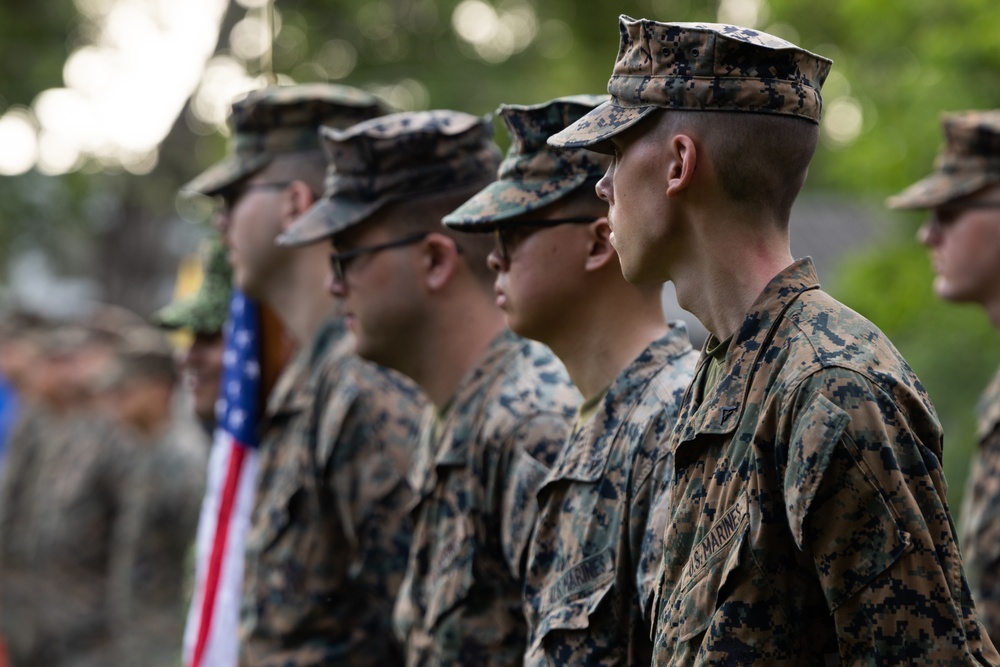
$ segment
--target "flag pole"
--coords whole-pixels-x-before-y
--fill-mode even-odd
[[[273,66],[273,48],[275,36],[275,13],[274,0],[267,0],[262,9],[264,13],[265,35],[265,48],[260,59],[260,63],[261,73],[265,78],[267,85],[275,85],[277,81]]]

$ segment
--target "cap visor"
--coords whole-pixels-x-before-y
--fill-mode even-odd
[[[443,219],[443,224],[447,227],[465,232],[492,232],[497,226],[497,222],[521,216],[540,209],[558,200],[578,187],[588,179],[587,174],[576,174],[557,180],[531,181],[519,181],[503,180],[493,182]]]
[[[954,173],[950,174],[936,172],[912,185],[897,195],[887,199],[886,204],[889,208],[906,210],[934,208],[969,195],[990,184],[1000,180],[996,174],[980,171],[978,172]]]
[[[181,192],[214,196],[229,187],[259,170],[267,164],[270,158],[266,155],[261,155],[251,160],[229,156],[214,165],[186,184],[181,188]]]
[[[634,107],[624,107],[616,105],[613,100],[597,107],[575,122],[549,138],[547,143],[552,146],[566,148],[583,148],[606,154],[614,154],[608,140],[616,135],[639,122],[657,108],[652,106]]]
[[[277,237],[276,243],[281,246],[290,247],[311,244],[327,238],[364,221],[385,204],[386,200],[382,199],[372,202],[361,202],[345,198],[324,198],[319,200],[297,220],[282,234]]]

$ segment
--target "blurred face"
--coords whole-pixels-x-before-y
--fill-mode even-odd
[[[212,334],[196,333],[191,346],[181,354],[179,361],[185,386],[190,390],[193,398],[195,415],[201,420],[207,422],[214,421],[215,405],[218,397],[223,365],[223,356],[224,350],[223,337],[221,332]]]
[[[506,314],[508,326],[519,335],[550,344],[561,327],[572,326],[572,320],[565,315],[577,299],[588,251],[590,235],[588,224],[594,222],[594,218],[569,218],[555,207],[543,212],[505,222],[496,232],[496,247],[489,257],[489,266],[496,272],[495,289],[497,306]]]
[[[612,231],[612,242],[619,256],[624,276],[630,283],[662,282],[669,278],[669,267],[663,265],[667,259],[659,250],[661,244],[655,235],[668,211],[663,149],[656,140],[655,121],[647,119],[628,129],[613,138],[614,160],[606,173],[596,186],[597,195],[609,203],[608,217]]]
[[[36,366],[40,357],[40,351],[37,344],[28,338],[13,337],[0,343],[0,374],[5,378],[19,391],[24,391],[28,376]]]
[[[233,283],[251,297],[260,299],[266,296],[265,289],[268,284],[280,271],[290,252],[274,243],[281,230],[281,210],[284,192],[289,184],[267,174],[266,170],[239,183],[224,195],[222,209],[216,219],[229,252],[228,258],[233,270]]]
[[[1000,185],[983,190],[969,197],[935,208],[918,233],[919,240],[929,249],[935,274],[934,291],[940,298],[951,301],[980,303],[987,306],[1000,304]]]
[[[423,237],[389,232],[376,218],[336,235],[333,239],[333,253],[341,258],[331,273],[330,292],[342,302],[342,310],[347,325],[355,337],[357,354],[387,367],[405,372],[413,357],[413,334],[423,318],[424,294],[420,288],[420,277],[417,264],[420,260],[419,250]]]

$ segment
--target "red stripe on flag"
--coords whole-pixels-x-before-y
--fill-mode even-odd
[[[201,667],[201,661],[208,638],[229,530],[231,516],[247,449],[234,441],[231,451],[224,490],[221,498],[212,549],[204,589],[197,639],[191,667]]]

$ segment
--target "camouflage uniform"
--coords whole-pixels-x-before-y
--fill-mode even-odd
[[[670,455],[662,446],[672,430],[683,392],[691,379],[697,355],[689,343],[684,325],[676,322],[665,336],[649,345],[619,376],[601,399],[600,408],[583,422],[577,424],[538,494],[539,516],[528,548],[524,599],[529,628],[526,664],[620,665],[648,663],[651,656],[649,610],[666,514],[666,488],[672,468]],[[548,148],[546,139],[608,99],[604,96],[577,95],[531,106],[504,105],[498,110],[513,140],[496,180],[444,219],[446,225],[469,232],[482,232],[500,228],[597,182],[610,160],[588,150]]]
[[[421,403],[417,389],[397,375],[358,359],[341,321],[330,320],[319,333],[311,348],[303,349],[284,371],[270,398],[263,424],[257,497],[247,541],[241,628],[241,664],[264,667],[341,664],[382,666],[401,663],[388,623],[392,604],[405,568],[410,528],[405,508],[411,498],[404,479],[416,438]]]
[[[748,313],[726,356],[724,375],[704,397],[689,389],[671,445],[676,469],[657,600],[654,664],[707,664],[729,660],[779,665],[856,663],[877,658],[879,664],[995,664],[1000,658],[976,621],[947,504],[941,464],[942,429],[919,380],[884,336],[873,325],[820,291],[811,261],[803,259],[776,276]],[[701,383],[708,364],[702,363],[691,387]]]
[[[999,370],[980,400],[977,432],[980,447],[974,454],[966,487],[961,526],[962,548],[967,574],[979,615],[991,638],[1000,639],[1000,487],[1000,377]]]
[[[667,492],[672,471],[671,455],[664,445],[673,429],[681,399],[692,375],[697,355],[691,348],[683,324],[675,323],[668,334],[649,346],[615,381],[590,419],[578,425],[538,494],[539,516],[529,551],[525,595],[530,631],[526,663],[530,665],[624,665],[648,663],[651,655],[649,607],[662,547],[661,537],[668,513]]]
[[[686,395],[670,445],[675,467],[654,609],[654,665],[751,664],[998,664],[1000,658],[977,621],[946,502],[941,463],[942,432],[938,419],[919,381],[887,339],[873,325],[820,291],[810,259],[787,266],[765,287],[730,342],[719,383],[703,391],[708,364],[705,356]],[[821,106],[819,91],[831,63],[770,35],[735,26],[660,23],[620,18],[622,44],[609,88],[613,100],[550,140],[550,144],[608,150],[609,139],[658,108],[783,114],[818,122]]]
[[[965,569],[980,618],[994,642],[1000,641],[1000,427],[1000,373],[993,380],[980,401],[977,433],[980,444],[971,461],[959,527]],[[945,144],[935,162],[935,171],[887,201],[889,207],[900,209],[927,209],[955,202],[986,187],[1000,183],[1000,110],[946,113],[942,120]]]
[[[543,346],[506,332],[495,340],[473,371],[467,375],[443,415],[428,411],[409,481],[417,496],[414,512],[416,523],[408,568],[393,616],[397,634],[406,641],[408,666],[453,665],[518,665],[523,659],[527,630],[522,608],[523,554],[534,523],[536,508],[534,496],[566,438],[578,398],[560,362]]]
[[[24,528],[16,534],[4,534],[4,552],[20,558],[5,558],[3,590],[15,582],[20,595],[14,603],[5,596],[2,604],[5,620],[4,634],[9,640],[10,658],[12,666],[95,667],[114,664],[109,601],[111,566],[116,560],[113,549],[120,541],[128,476],[133,454],[110,425],[91,414],[72,414],[61,417],[48,416],[34,444],[37,448],[34,474],[26,481],[18,516],[9,518]]]
[[[149,667],[174,667],[179,661],[183,626],[185,566],[188,552],[194,541],[200,500],[204,491],[207,448],[204,434],[191,418],[174,418],[167,433],[153,441],[144,442],[137,438],[131,444],[139,451],[125,484],[125,504],[112,567],[112,626],[116,642],[116,664]]]

